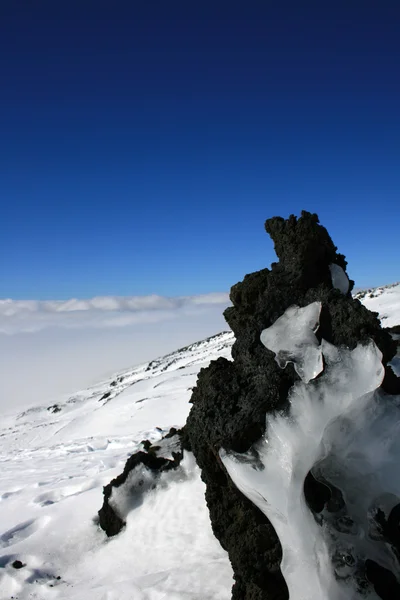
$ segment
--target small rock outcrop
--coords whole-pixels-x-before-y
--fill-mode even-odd
[[[109,537],[117,535],[125,525],[127,513],[141,503],[146,492],[156,487],[161,475],[167,471],[177,469],[183,457],[183,452],[181,438],[181,431],[172,428],[158,443],[152,444],[148,439],[142,442],[143,449],[131,455],[126,462],[123,472],[102,489],[104,497],[102,508],[98,511],[99,525]]]
[[[278,366],[273,353],[261,344],[260,333],[270,327],[292,305],[304,307],[316,301],[322,304],[317,337],[337,346],[345,346],[351,350],[359,344],[367,344],[371,338],[381,351],[386,374],[382,386],[384,392],[400,394],[400,382],[388,364],[396,353],[396,343],[387,331],[382,329],[377,314],[369,311],[359,301],[352,298],[351,291],[354,283],[346,277],[346,259],[337,250],[325,228],[319,224],[318,216],[304,211],[299,219],[292,215],[288,220],[278,217],[267,220],[265,227],[274,242],[279,262],[273,263],[271,267],[245,276],[244,280],[232,287],[230,295],[232,305],[223,313],[236,338],[232,352],[233,362],[220,358],[201,370],[191,398],[192,406],[186,427],[188,442],[199,466],[206,486],[206,498],[214,534],[228,553],[234,572],[233,600],[288,600],[288,590],[280,569],[282,549],[274,529],[266,516],[235,487],[222,464],[219,455],[220,450],[246,452],[265,432],[267,413],[288,407],[288,392],[299,378],[291,363],[283,370]],[[316,481],[310,473],[305,482],[305,491],[309,507],[317,512],[329,499],[341,503],[340,491],[336,491],[325,482]],[[376,590],[389,588],[393,590],[393,573],[386,574],[372,561],[364,566]]]

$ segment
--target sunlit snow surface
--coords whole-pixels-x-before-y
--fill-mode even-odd
[[[323,340],[319,349],[325,360],[325,370],[317,380],[309,382],[309,374],[321,372],[316,368],[315,341],[311,335],[316,309],[315,303],[302,309],[291,307],[270,329],[263,332],[261,341],[279,355],[288,354],[307,376],[293,386],[289,397],[290,407],[289,414],[268,415],[266,435],[245,455],[220,451],[223,463],[237,487],[268,516],[274,526],[283,547],[282,571],[288,586],[291,600],[348,600],[352,598],[377,598],[375,592],[361,593],[359,576],[363,560],[369,558],[396,572],[395,559],[385,542],[373,542],[373,511],[380,507],[387,514],[400,500],[400,467],[397,459],[400,455],[400,398],[381,398],[379,388],[384,375],[380,352],[372,341],[368,346],[358,346],[354,351],[335,347]],[[306,504],[303,490],[305,479],[310,469],[341,490],[346,505],[339,512],[322,514],[319,524]],[[271,338],[279,339],[279,345],[270,344]],[[303,344],[300,337],[302,331],[304,336]]]
[[[356,293],[355,297],[361,300],[361,301],[369,310],[378,312],[382,323],[382,327],[392,327],[400,324],[400,282],[391,285],[373,288],[368,290],[363,290]]]
[[[178,471],[163,474],[157,488],[131,500],[120,494],[116,501],[124,503],[123,512],[128,524],[117,537],[109,539],[94,521],[103,500],[102,487],[122,472],[127,457],[142,447],[140,441],[146,438],[156,442],[173,426],[178,427],[185,423],[190,407],[188,402],[200,368],[219,356],[229,357],[233,336],[226,333],[125,372],[67,400],[51,407],[38,407],[19,414],[2,417],[0,429],[0,599],[27,599],[103,600],[227,600],[231,597],[232,572],[228,557],[213,535],[204,498],[205,489],[192,455],[188,452]],[[162,454],[166,456],[173,450],[174,437],[163,448]],[[11,567],[14,560],[21,560],[26,566],[18,570]]]

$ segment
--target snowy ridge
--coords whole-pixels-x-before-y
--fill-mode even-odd
[[[359,291],[354,294],[355,298],[360,300],[369,310],[380,313],[379,314],[383,327],[392,327],[400,324],[400,313],[399,309],[400,305],[400,282],[388,285]]]
[[[186,392],[185,403],[190,397],[191,387],[195,382],[198,370],[220,355],[229,358],[234,335],[230,332],[224,332],[180,349],[162,357],[116,374],[100,383],[52,405],[30,408],[16,415],[11,415],[4,417],[0,429],[1,446],[6,450],[4,455],[0,449],[0,460],[8,460],[12,451],[19,452],[22,447],[26,451],[27,447],[38,449],[43,443],[55,438],[59,441],[70,438],[70,432],[85,431],[90,419],[92,427],[99,421],[105,425],[97,425],[97,431],[112,432],[111,422],[115,424],[115,431],[122,432],[127,415],[122,413],[121,405],[125,406],[125,398],[132,397],[132,404],[143,404],[160,398],[166,389],[175,389],[173,382],[177,381],[179,392],[183,386]],[[168,421],[163,425],[183,425],[187,416],[172,423]],[[129,419],[134,417],[136,411],[143,410],[143,405],[129,411]],[[148,398],[144,397],[148,390],[154,391]],[[128,426],[128,432],[132,432],[131,422]]]

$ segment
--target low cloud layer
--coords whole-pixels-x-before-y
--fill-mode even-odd
[[[31,333],[54,327],[70,329],[93,328],[123,327],[146,322],[151,323],[164,321],[181,315],[200,314],[209,307],[222,306],[227,306],[229,302],[228,294],[222,293],[212,293],[204,295],[175,297],[165,297],[156,295],[125,297],[95,297],[87,300],[73,299],[62,301],[13,300],[9,299],[0,300],[0,333],[12,335],[17,333],[26,332]]]
[[[132,297],[128,298],[114,297],[93,298],[88,300],[46,301],[24,301],[0,300],[0,412],[8,412],[20,407],[56,402],[62,396],[71,394],[119,371],[163,355],[180,347],[227,329],[222,313],[229,304],[228,294],[217,293],[198,296],[170,298],[158,296]]]

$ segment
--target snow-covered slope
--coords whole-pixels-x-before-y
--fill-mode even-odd
[[[161,358],[124,372],[61,403],[33,409],[3,418],[0,430],[0,598],[28,599],[69,598],[88,600],[155,600],[163,598],[228,600],[232,583],[231,568],[226,555],[213,536],[204,499],[204,487],[189,454],[184,463],[184,481],[176,482],[173,477],[167,487],[151,493],[144,503],[129,514],[126,530],[110,541],[96,524],[97,511],[102,505],[102,487],[122,471],[127,457],[140,448],[142,439],[158,440],[170,427],[184,425],[190,406],[188,402],[200,368],[219,356],[229,357],[233,337],[231,333],[223,333]],[[27,566],[17,570],[11,565],[17,559]]]
[[[96,523],[97,512],[102,503],[102,487],[121,472],[128,456],[141,447],[141,439],[157,441],[171,426],[183,426],[190,408],[189,401],[200,368],[219,356],[230,357],[233,334],[223,333],[153,361],[120,373],[87,390],[48,406],[39,406],[20,413],[3,415],[0,427],[0,598],[28,599],[125,600],[229,600],[233,574],[227,556],[213,536],[204,499],[204,486],[189,453],[184,461],[180,482],[172,475],[167,485],[148,494],[146,501],[129,514],[126,527],[116,538],[108,539]],[[356,294],[368,307],[380,313],[384,327],[400,324],[400,284]],[[13,567],[14,560],[25,565],[19,569]]]
[[[400,325],[400,282],[366,290],[359,291],[354,295],[370,310],[379,313],[381,321],[383,327],[392,327],[396,325]]]

